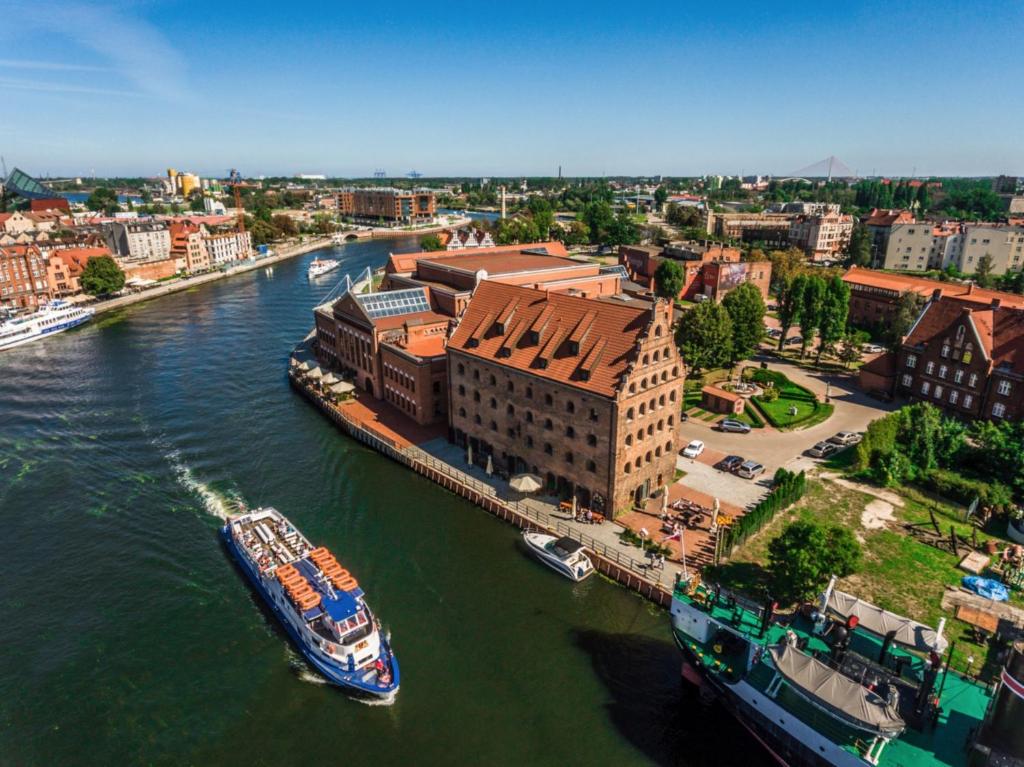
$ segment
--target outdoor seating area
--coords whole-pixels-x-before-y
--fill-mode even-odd
[[[605,515],[586,507],[580,506],[572,501],[561,501],[559,504],[559,511],[571,515],[574,521],[581,523],[592,524],[600,524],[607,520]]]

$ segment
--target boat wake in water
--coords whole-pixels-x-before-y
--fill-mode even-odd
[[[167,454],[168,459],[180,485],[199,496],[207,513],[223,521],[227,521],[230,515],[241,510],[243,506],[241,499],[232,494],[222,494],[196,478],[191,470],[181,459],[180,451],[174,450]]]

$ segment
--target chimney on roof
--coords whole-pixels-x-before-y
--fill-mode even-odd
[[[972,314],[972,308],[969,306],[965,306],[963,307],[962,308],[962,312],[961,312],[963,316],[968,316]]]
[[[975,285],[974,282],[969,282],[968,285],[967,291],[967,295],[972,295],[974,290]]]
[[[942,290],[939,288],[935,288],[932,293],[931,300],[934,301],[938,301],[942,296]]]
[[[991,301],[991,309],[994,310],[999,309],[1001,305],[1001,298],[997,297],[993,297]]]

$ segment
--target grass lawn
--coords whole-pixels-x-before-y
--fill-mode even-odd
[[[840,588],[884,608],[936,627],[941,616],[952,617],[941,609],[941,598],[946,585],[957,586],[965,573],[957,568],[959,557],[915,539],[901,529],[901,523],[928,521],[928,505],[934,508],[945,533],[952,523],[969,540],[969,527],[962,524],[962,509],[955,505],[925,497],[915,491],[899,488],[907,506],[893,510],[897,521],[882,529],[868,530],[862,526],[861,514],[873,496],[819,479],[808,481],[806,494],[792,509],[780,514],[758,533],[749,539],[710,576],[713,580],[755,596],[761,595],[769,582],[763,564],[767,562],[768,544],[788,523],[799,519],[846,527],[855,533],[862,543],[863,557],[859,572],[840,581]],[[958,642],[953,665],[965,668],[968,654],[977,657],[976,671],[987,649],[971,642],[965,637],[966,625],[951,619],[947,627],[947,637]],[[1011,591],[1011,603],[1024,607],[1024,599],[1019,592]],[[979,542],[989,536],[979,533]]]
[[[832,415],[835,406],[819,402],[810,390],[792,382],[782,372],[763,369],[753,369],[750,378],[763,385],[769,384],[780,393],[778,399],[770,401],[763,397],[754,397],[750,400],[770,424],[780,429],[786,429],[811,426],[822,422]],[[791,409],[795,409],[795,414],[791,414]]]

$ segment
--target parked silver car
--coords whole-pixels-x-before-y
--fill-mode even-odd
[[[843,447],[858,444],[863,438],[862,434],[850,431],[841,431],[829,439],[828,442]]]
[[[829,441],[824,441],[817,443],[807,451],[807,455],[814,458],[824,458],[836,452],[840,449],[838,445]]]
[[[749,479],[753,479],[765,472],[765,468],[759,463],[755,461],[749,460],[742,463],[735,473],[740,477]]]
[[[743,422],[733,419],[725,419],[719,423],[719,429],[724,432],[744,433],[749,433],[751,430],[751,426]]]

